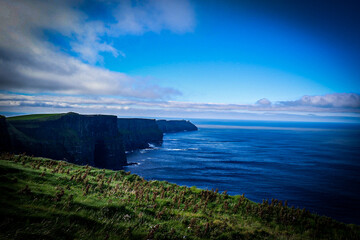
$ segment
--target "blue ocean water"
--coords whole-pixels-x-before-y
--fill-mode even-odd
[[[128,162],[138,162],[138,165],[127,166],[125,170],[130,171],[143,177],[148,180],[164,180],[182,185],[199,187],[205,189],[217,188],[221,191],[228,190],[229,194],[235,195],[244,193],[246,197],[256,202],[260,202],[264,199],[275,198],[281,200],[288,200],[289,205],[308,209],[312,212],[332,217],[342,222],[360,224],[360,126],[355,124],[335,123],[258,122],[238,121],[192,120],[199,127],[199,131],[168,134],[165,135],[163,145],[148,149],[137,151],[128,155]]]

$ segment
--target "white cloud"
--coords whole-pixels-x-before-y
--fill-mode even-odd
[[[0,90],[4,90],[25,93],[48,93],[71,94],[110,95],[149,99],[167,98],[181,93],[173,88],[165,88],[138,78],[131,77],[125,74],[90,65],[103,60],[100,52],[108,52],[116,56],[125,56],[124,53],[103,40],[103,36],[108,35],[115,36],[113,31],[121,31],[125,33],[133,33],[127,24],[139,24],[141,31],[136,33],[142,33],[146,31],[158,31],[166,29],[176,32],[188,31],[192,25],[191,10],[188,1],[146,1],[135,6],[129,2],[120,2],[117,11],[124,11],[134,15],[133,23],[128,21],[124,22],[116,14],[117,22],[112,26],[100,21],[90,21],[87,15],[78,9],[79,1],[66,1],[19,0],[15,1],[0,1]],[[73,52],[77,53],[79,58],[64,53],[55,46],[48,42],[44,34],[44,30],[53,31],[67,38]],[[183,16],[188,18],[182,20]],[[139,18],[144,15],[144,19]]]
[[[279,104],[285,106],[300,107],[304,106],[306,107],[329,108],[342,108],[359,109],[360,107],[360,96],[359,94],[351,93],[337,93],[333,94],[328,94],[321,96],[310,96],[306,95],[301,98],[301,99],[294,101],[285,101],[279,102]]]
[[[267,100],[269,99],[263,98],[259,100],[255,103],[258,105],[266,106],[270,106],[271,105],[271,101]]]
[[[73,51],[77,52],[82,60],[86,61],[92,64],[99,62],[103,63],[103,57],[98,53],[103,52],[107,52],[111,53],[114,57],[118,57],[120,55],[124,57],[124,53],[116,49],[111,45],[102,40],[101,36],[105,34],[107,30],[103,22],[97,21],[92,22],[83,22],[81,27],[75,31],[76,40],[70,43]]]
[[[305,114],[314,113],[319,115],[324,114],[341,114],[339,115],[360,114],[360,107],[336,107],[295,106],[284,106],[283,104],[277,103],[270,105],[266,104],[263,106],[256,103],[244,105],[238,104],[205,103],[201,103],[157,100],[127,100],[111,97],[87,97],[59,96],[51,96],[43,95],[39,96],[33,95],[5,94],[0,94],[0,105],[4,109],[11,110],[11,108],[25,107],[39,108],[65,108],[70,111],[71,109],[95,111],[102,114],[104,110],[113,110],[113,114],[118,114],[120,110],[140,109],[155,110],[161,112],[175,111],[179,113],[191,112],[198,113],[204,112],[233,113],[258,112],[263,113],[288,113]]]

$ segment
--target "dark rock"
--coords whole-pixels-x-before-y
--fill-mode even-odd
[[[150,143],[158,145],[162,143],[163,135],[162,131],[158,127],[154,119],[147,119],[125,118],[118,118],[117,121],[118,130],[123,137],[126,152],[127,151],[132,151],[137,149],[141,149],[148,148]]]
[[[8,125],[5,117],[1,115],[0,116],[0,152],[3,152],[11,148],[10,141],[10,136],[8,130]]]
[[[189,121],[183,120],[157,120],[156,122],[160,130],[164,133],[171,133],[187,131],[197,131],[198,129],[196,126]]]
[[[10,148],[8,145],[5,150],[17,153],[21,153],[25,152],[30,155],[53,158],[54,159],[66,160],[78,164],[88,164],[97,167],[115,169],[127,164],[123,141],[117,127],[117,116],[95,115],[82,115],[75,113],[68,113],[66,114],[44,115],[33,115],[10,118],[7,119],[8,128],[8,132],[10,136]]]

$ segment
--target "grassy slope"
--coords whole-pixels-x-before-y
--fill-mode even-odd
[[[63,115],[65,114],[32,114],[30,115],[25,115],[10,117],[7,118],[8,121],[12,121],[29,120],[41,120],[46,121],[44,120],[54,119]]]
[[[258,204],[250,201],[242,196],[230,196],[223,194],[157,181],[145,181],[141,177],[120,171],[103,170],[84,166],[79,166],[60,161],[2,154],[0,162],[0,189],[1,193],[0,204],[0,238],[7,239],[146,239],[287,239],[360,239],[360,227],[355,225],[346,225],[325,217],[320,217],[302,210],[285,207],[278,202]]]

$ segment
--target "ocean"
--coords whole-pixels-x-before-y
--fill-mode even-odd
[[[359,124],[341,123],[274,122],[253,121],[207,120],[195,120],[191,121],[199,127],[199,131],[165,134],[163,145],[128,153],[128,162],[135,162],[139,164],[125,167],[125,170],[139,175],[148,180],[164,180],[181,185],[194,186],[204,189],[218,189],[232,195],[243,194],[252,201],[260,202],[264,199],[272,199],[287,200],[290,206],[305,208],[314,213],[328,216],[347,223],[360,224],[360,128]]]

